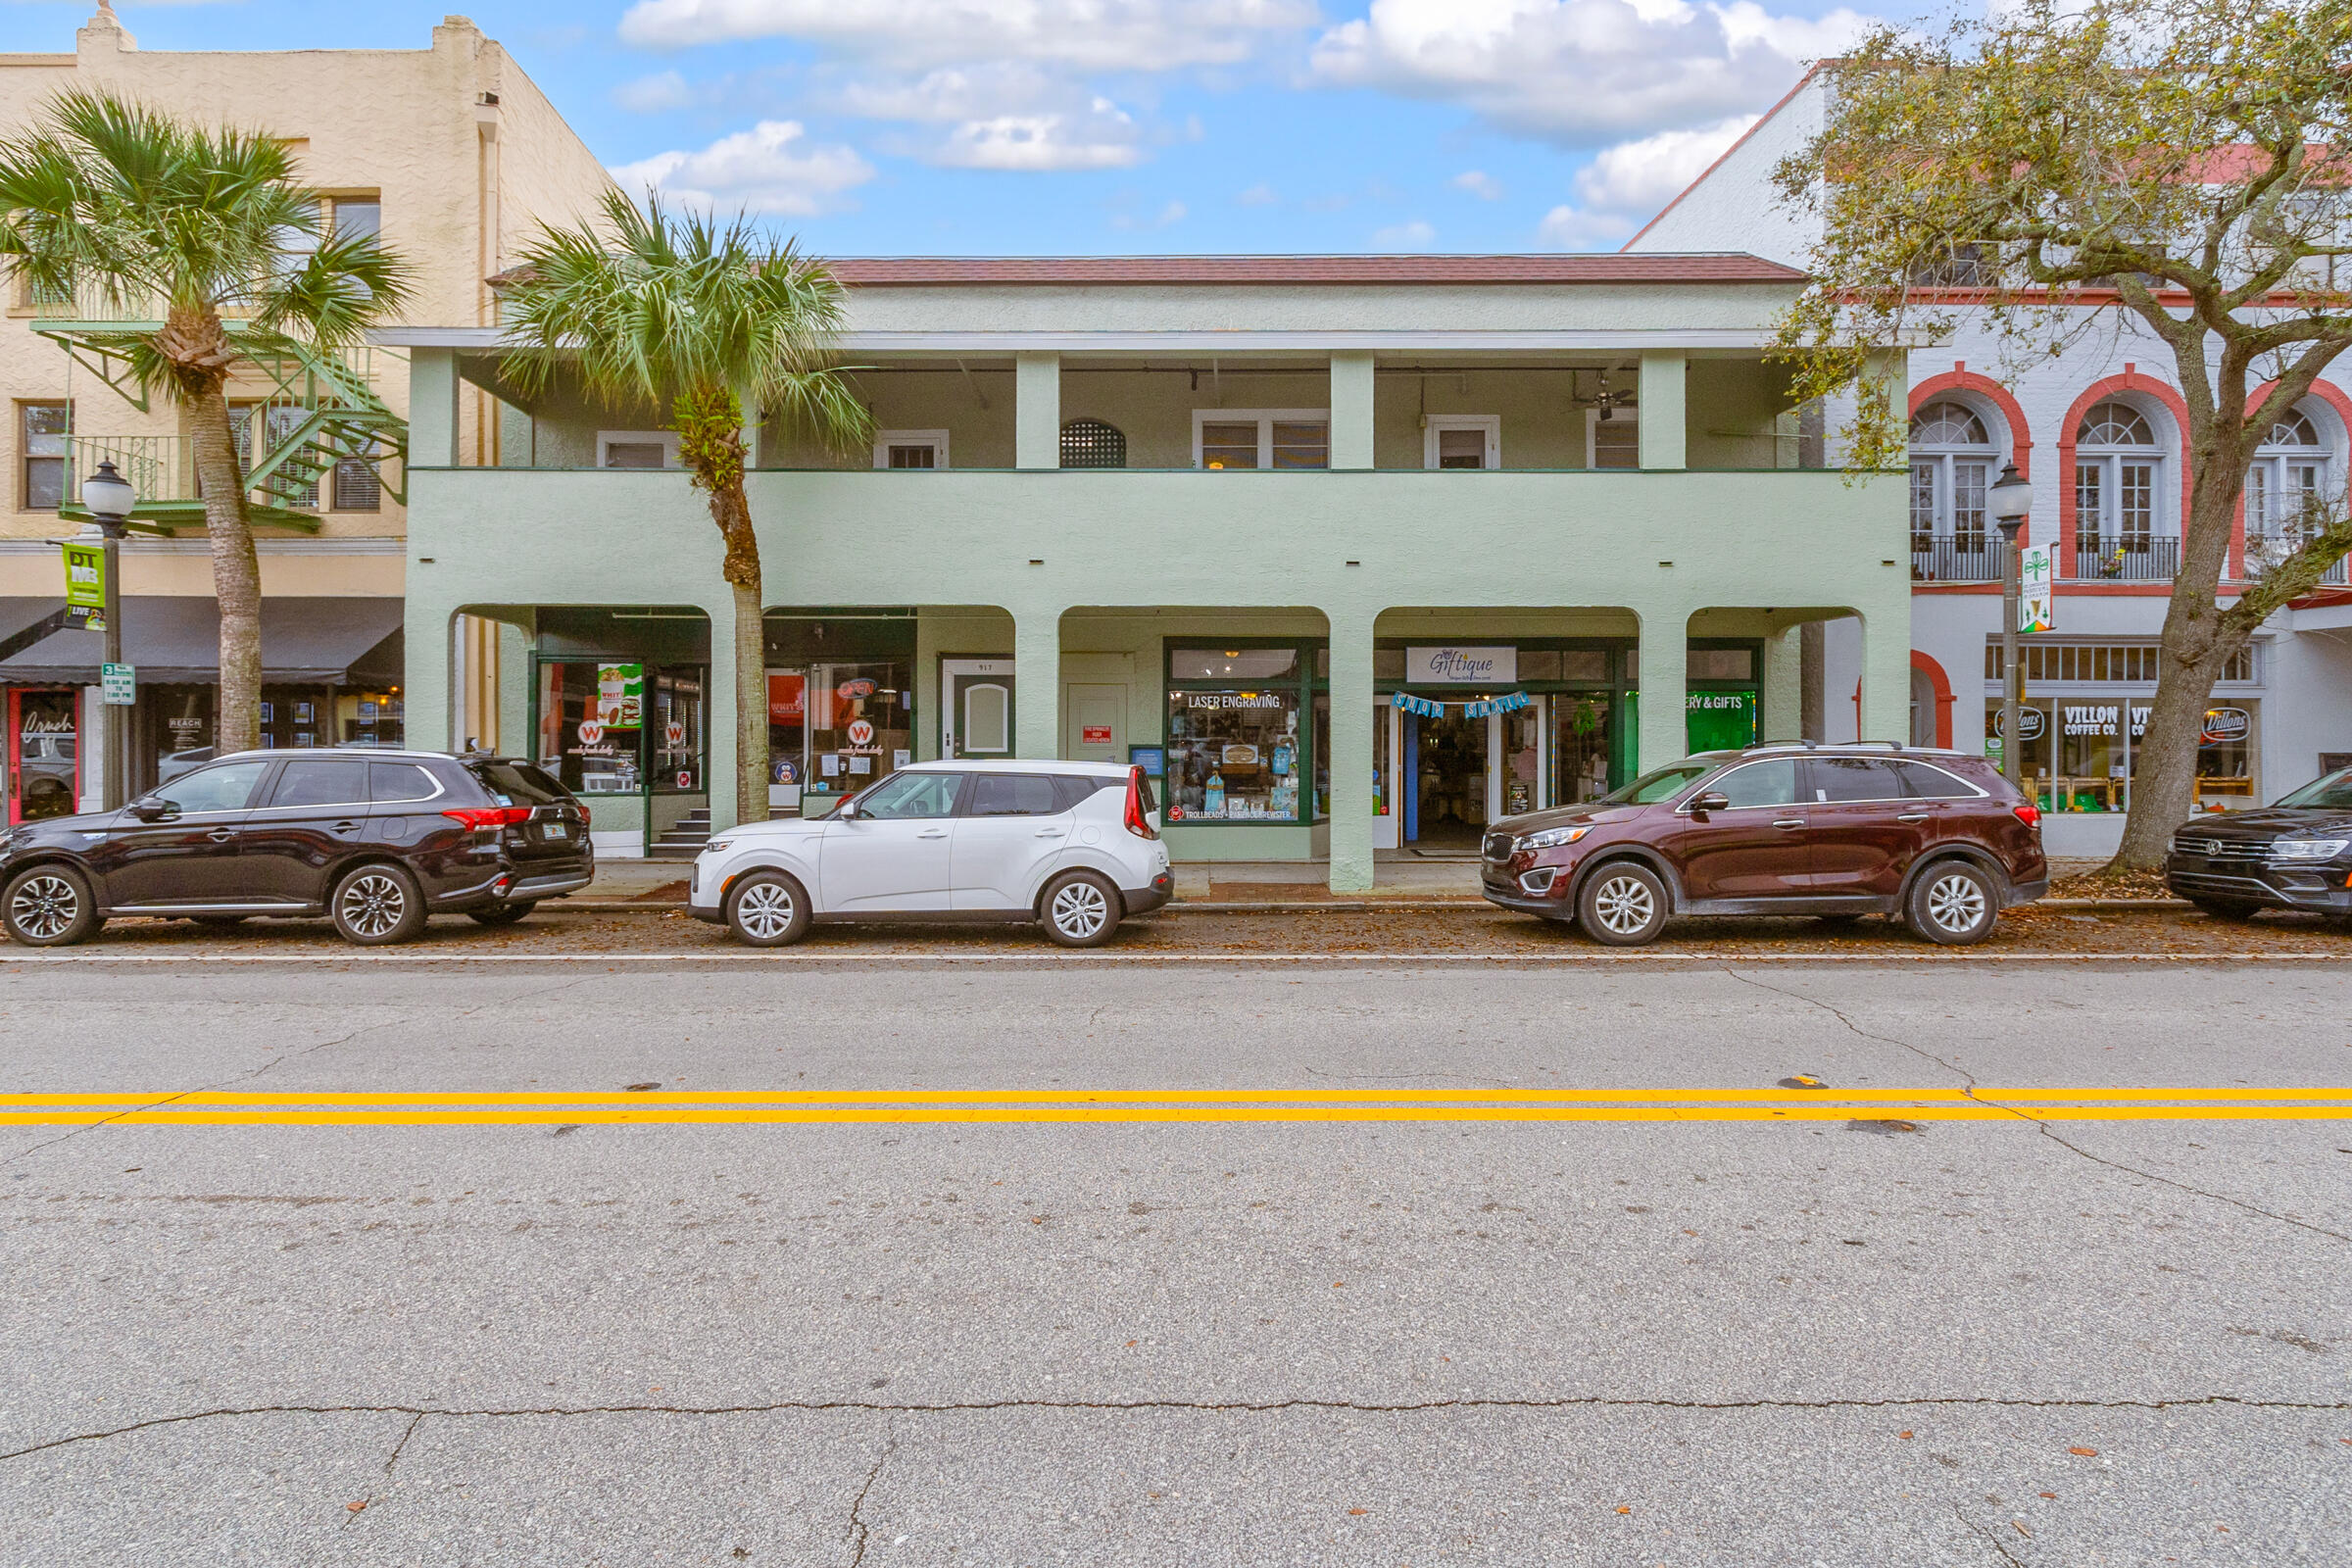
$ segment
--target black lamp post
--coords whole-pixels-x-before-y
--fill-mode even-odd
[[[2031,508],[2032,483],[2006,463],[2000,476],[1988,489],[1988,507],[2004,540],[2004,569],[2002,642],[2003,693],[2002,715],[2002,770],[2013,784],[2023,790],[2022,738],[2020,734],[2020,703],[2022,685],[2017,643],[2021,594],[2021,568],[2017,540]]]
[[[101,462],[96,471],[81,484],[81,499],[102,541],[104,562],[104,662],[112,665],[122,663],[120,543],[127,535],[127,521],[137,499],[134,487],[122,477],[111,460]],[[107,701],[101,708],[101,752],[104,767],[102,801],[105,810],[119,809],[127,800],[128,729],[122,707]]]

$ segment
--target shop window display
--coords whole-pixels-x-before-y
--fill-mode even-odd
[[[805,796],[823,800],[861,790],[904,765],[911,758],[912,730],[911,685],[905,661],[883,661],[812,664],[808,675],[805,699],[808,762],[804,783]],[[814,814],[821,807],[805,798],[803,814]]]
[[[1609,791],[1612,705],[1607,694],[1563,694],[1552,699],[1553,736],[1554,800],[1561,804],[1575,804],[1597,799]]]
[[[1301,764],[1299,695],[1296,689],[1175,690],[1168,693],[1167,760],[1170,799],[1167,815],[1171,822],[1203,820],[1295,822],[1299,819],[1299,776]]]
[[[2021,703],[2022,765],[2030,791],[2045,810],[2080,812],[2125,811],[2131,808],[2131,790],[2150,710],[2151,698],[2036,698]],[[2207,713],[2197,755],[2196,796],[2199,809],[2218,810],[2258,803],[2254,769],[2256,701],[2214,706]],[[1995,699],[1986,701],[1986,733],[2001,734],[2001,704]]]

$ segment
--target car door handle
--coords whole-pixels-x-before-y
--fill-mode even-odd
[[[1042,838],[1051,838],[1066,836],[1067,830],[1048,828],[1037,831],[1036,836]]]
[[[347,820],[338,822],[333,825],[333,831],[339,834],[346,834],[358,832],[361,824],[356,821]]]
[[[1804,827],[1807,819],[1801,818],[1777,819],[1771,824],[1777,828],[1786,829],[1795,829]]]
[[[237,837],[233,830],[222,828],[218,828],[208,832],[207,837],[214,842],[227,842]]]
[[[947,831],[943,829],[922,830],[915,836],[919,839],[935,839],[948,837]]]
[[[1916,823],[1925,821],[1930,819],[1931,813],[1923,812],[1902,813],[1895,816],[1896,821],[1904,823]]]

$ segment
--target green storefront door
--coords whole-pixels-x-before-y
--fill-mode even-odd
[[[1697,690],[1687,693],[1687,756],[1708,751],[1740,749],[1756,744],[1759,736],[1759,697],[1756,687]],[[1625,699],[1625,731],[1629,739],[1639,734],[1639,692],[1628,692]],[[1637,759],[1627,770],[1628,778],[1649,766],[1661,766],[1675,759]]]

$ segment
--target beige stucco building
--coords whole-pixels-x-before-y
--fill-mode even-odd
[[[416,271],[410,320],[491,322],[490,277],[546,221],[569,221],[590,209],[610,183],[603,167],[504,47],[464,17],[447,17],[420,50],[145,51],[104,3],[63,53],[0,53],[0,129],[21,134],[63,90],[108,90],[194,120],[247,125],[286,139],[298,154],[299,176],[321,192],[329,224],[372,224]],[[19,765],[21,690],[43,691],[34,722],[54,732],[91,699],[66,693],[100,642],[94,633],[42,628],[63,602],[56,503],[108,449],[154,459],[132,475],[144,494],[189,487],[178,452],[177,412],[158,398],[143,412],[36,329],[60,308],[34,299],[22,279],[0,278],[8,316],[0,339],[0,682],[9,687],[7,801],[14,819],[39,770]],[[320,680],[370,627],[397,640],[404,584],[405,480],[395,463],[378,476],[351,464],[318,477],[297,523],[257,523],[265,596],[265,658],[272,683],[290,690],[271,714],[274,744],[327,744],[347,739],[368,700],[377,738],[397,728],[397,691],[340,699]],[[125,545],[124,592],[172,604],[126,608],[123,619],[143,690],[134,731],[134,785],[181,741],[209,745],[208,643],[213,591],[208,546],[199,525]],[[406,416],[410,381],[403,350],[363,349],[353,363],[391,412]],[[458,410],[458,437],[472,462],[498,464],[500,424],[487,392]],[[231,401],[285,404],[283,392],[251,375],[231,384]],[[98,795],[93,745],[73,781],[50,779],[84,801]],[[260,416],[264,439],[296,411],[282,406]],[[399,683],[398,640],[374,660]],[[491,662],[471,661],[461,628],[458,664],[489,673]]]

